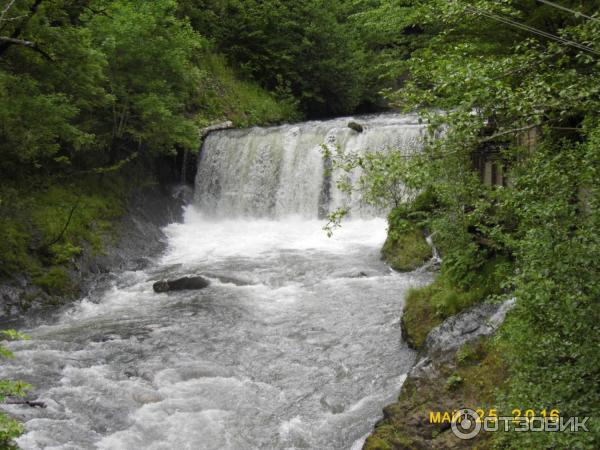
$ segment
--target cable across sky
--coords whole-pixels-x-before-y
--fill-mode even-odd
[[[558,9],[575,14],[573,15],[584,17],[590,20],[600,23],[600,19],[590,16],[572,9],[566,7],[548,0],[536,0],[539,2]]]
[[[531,33],[553,40],[562,44],[566,45],[600,56],[600,52],[592,48],[578,42],[567,39],[516,21],[508,17],[499,15],[494,13],[464,5],[465,9],[471,13],[481,15],[488,18]]]

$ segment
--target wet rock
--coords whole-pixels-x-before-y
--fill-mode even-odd
[[[89,243],[83,243],[81,254],[75,258],[66,270],[73,290],[69,295],[51,295],[33,283],[32,278],[23,274],[18,274],[8,279],[0,279],[0,323],[7,327],[21,326],[25,322],[31,325],[40,321],[47,321],[49,314],[56,315],[71,301],[80,296],[93,294],[105,290],[118,272],[144,270],[152,264],[152,258],[162,252],[166,247],[166,237],[162,229],[170,223],[182,221],[184,206],[191,197],[190,188],[181,186],[155,185],[138,189],[131,193],[122,216],[114,222],[111,233],[103,237],[102,252],[95,251]]]
[[[440,325],[432,330],[428,335],[425,342],[425,352],[431,357],[435,357],[439,355],[452,353],[464,344],[485,336],[489,336],[494,333],[504,320],[506,315],[514,305],[515,300],[511,299],[502,304],[483,304],[475,307],[449,318]]]
[[[490,438],[490,433],[482,433],[473,440],[461,440],[449,431],[450,420],[431,421],[430,413],[450,412],[465,407],[475,408],[489,400],[491,393],[504,380],[503,367],[493,353],[494,349],[486,345],[486,337],[493,335],[514,305],[516,300],[512,299],[500,304],[485,304],[476,306],[447,319],[428,334],[417,362],[408,373],[397,402],[384,408],[384,418],[376,425],[374,433],[366,439],[364,450],[378,450],[385,448],[404,450],[429,449],[456,449],[487,448],[486,440]],[[456,379],[460,380],[459,386],[451,383]],[[463,354],[460,358],[456,355],[459,348]]]
[[[349,122],[347,126],[358,133],[362,133],[364,130],[363,126],[356,122],[352,121],[353,122]]]
[[[199,132],[200,137],[203,138],[209,134],[210,132],[215,131],[232,128],[234,127],[234,125],[232,121],[227,120],[223,122],[211,125],[207,127],[202,128]]]
[[[4,401],[5,404],[12,405],[25,405],[33,408],[38,407],[44,409],[48,406],[44,402],[34,399],[27,399],[10,397]]]
[[[387,274],[387,267],[383,267],[381,272],[375,270],[365,269],[341,270],[335,271],[331,273],[331,278],[351,278],[355,279],[375,277]]]
[[[160,293],[172,291],[191,290],[196,290],[203,289],[209,286],[210,282],[206,278],[199,276],[193,277],[185,277],[173,280],[162,280],[154,283],[153,288],[155,292]]]

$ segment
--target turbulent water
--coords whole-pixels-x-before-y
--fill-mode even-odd
[[[372,216],[371,210],[360,203],[358,192],[349,197],[337,189],[336,182],[342,174],[335,172],[329,177],[323,159],[323,145],[327,145],[333,152],[338,145],[348,153],[362,153],[366,151],[382,151],[392,148],[407,152],[412,151],[419,147],[425,130],[417,115],[400,115],[392,114],[369,117],[359,120],[365,131],[358,133],[348,127],[348,118],[267,128],[215,132],[208,137],[203,149],[198,172],[196,198],[203,210],[224,217],[249,215],[275,218],[295,215],[305,218],[313,218],[344,206],[350,206],[354,217]],[[356,174],[351,182],[357,183]]]
[[[35,396],[48,405],[45,409],[14,405],[3,407],[25,421],[26,432],[17,442],[24,449],[357,449],[381,414],[381,408],[395,397],[415,355],[400,341],[400,318],[405,290],[428,280],[427,274],[394,274],[380,261],[379,250],[385,238],[385,221],[379,217],[349,220],[331,239],[324,234],[318,210],[335,206],[335,195],[323,198],[323,162],[317,158],[319,141],[334,135],[340,144],[365,147],[395,145],[416,137],[409,117],[387,116],[363,121],[366,131],[360,136],[349,135],[341,120],[265,129],[214,133],[204,147],[199,168],[196,206],[188,206],[184,223],[167,226],[168,250],[149,270],[123,273],[102,295],[81,300],[57,321],[26,331],[32,339],[9,344],[17,357],[0,368],[0,378],[20,378],[35,385]],[[212,284],[206,290],[156,294],[151,290],[154,280],[201,273],[211,278]]]

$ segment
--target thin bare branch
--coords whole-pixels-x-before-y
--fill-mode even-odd
[[[46,245],[45,247],[49,248],[53,245],[57,243],[61,240],[68,228],[70,224],[74,214],[75,210],[78,208],[79,204],[80,197],[78,196],[75,203],[73,204],[71,208],[67,219],[61,231],[56,237],[56,238]]]
[[[495,134],[480,140],[479,142],[483,143],[487,142],[492,141],[500,137],[513,134],[517,134],[524,131],[527,131],[534,128],[539,127],[542,125],[538,123],[534,124],[528,126],[514,129],[508,130],[501,132]]]
[[[26,47],[31,49],[41,54],[46,60],[52,61],[52,58],[34,42],[21,39],[13,38],[12,37],[0,36],[0,42],[7,46],[13,45],[17,45]]]
[[[5,20],[4,18],[7,13],[13,5],[14,4],[16,0],[11,0],[2,11],[0,14],[0,22],[4,21]]]

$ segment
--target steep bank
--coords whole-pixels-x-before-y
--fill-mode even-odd
[[[144,267],[165,248],[165,239],[161,228],[172,222],[181,220],[184,204],[189,197],[186,193],[189,188],[156,184],[132,189],[118,209],[118,215],[109,219],[95,216],[95,220],[105,219],[109,221],[108,226],[97,228],[89,235],[65,236],[71,249],[76,239],[79,245],[66,260],[49,262],[43,256],[31,251],[21,271],[3,277],[0,281],[0,321],[6,324],[16,321],[34,320],[41,315],[55,311],[57,307],[82,296],[123,270],[136,270]],[[24,230],[28,224],[22,224]]]
[[[497,392],[508,377],[507,370],[499,352],[491,338],[505,319],[507,313],[514,305],[514,299],[501,304],[481,302],[503,292],[502,285],[513,265],[502,258],[496,257],[487,261],[473,276],[470,284],[459,286],[444,265],[433,282],[425,287],[411,289],[404,300],[401,324],[403,341],[419,353],[415,364],[409,372],[396,402],[384,408],[384,416],[364,444],[364,450],[404,450],[468,448],[489,448],[490,434],[482,433],[473,440],[460,440],[451,430],[451,418],[454,412],[462,408],[481,409],[485,414],[498,407],[495,403]],[[389,224],[386,244],[382,250],[382,258],[396,269],[398,260],[402,262],[400,270],[406,270],[421,262],[426,252],[415,258],[413,249],[423,245],[424,239],[416,224],[409,219],[411,213],[424,210],[422,195],[409,208],[393,210],[388,219]]]
[[[397,401],[384,409],[384,417],[376,426],[374,432],[365,443],[364,450],[404,450],[470,448],[488,448],[486,442],[491,436],[483,432],[473,440],[460,440],[450,429],[453,412],[463,408],[482,409],[486,414],[497,407],[494,403],[496,389],[502,386],[507,374],[489,338],[495,333],[514,304],[512,300],[501,304],[486,304],[474,307],[449,318],[429,333],[415,364],[409,373]]]

